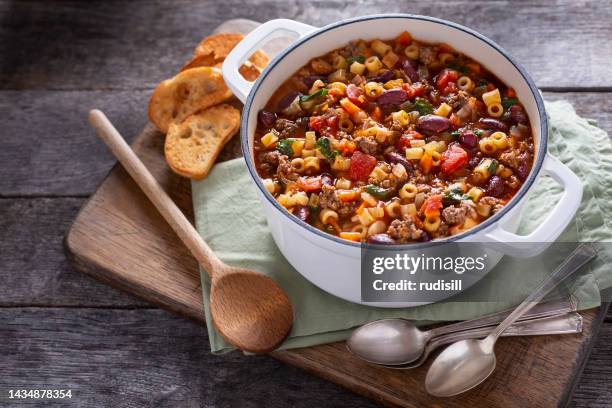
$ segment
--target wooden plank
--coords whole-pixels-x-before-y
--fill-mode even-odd
[[[0,197],[15,196],[86,196],[92,193],[116,161],[97,137],[87,122],[87,112],[95,107],[104,111],[127,140],[132,140],[147,122],[146,109],[150,91],[0,91],[0,111],[11,120],[5,121],[3,129],[4,148],[0,150]],[[234,157],[241,151],[236,137],[223,151],[220,159]]]
[[[612,310],[610,310],[606,322],[602,327],[595,343],[589,359],[584,369],[579,383],[576,387],[572,403],[572,407],[579,408],[605,408],[609,407],[612,400],[612,341]]]
[[[3,130],[4,149],[0,149],[0,196],[63,195],[76,195],[83,196],[91,194],[104,176],[112,167],[114,160],[104,145],[98,141],[85,119],[89,108],[98,107],[105,111],[125,137],[131,140],[146,122],[146,107],[149,91],[111,91],[107,92],[85,91],[0,91],[0,109],[9,118]],[[580,114],[597,119],[601,127],[612,133],[612,93],[556,93],[546,92],[545,97],[550,100],[567,99],[573,103]],[[233,157],[240,152],[237,136],[225,149],[221,159]]]
[[[351,356],[341,343],[273,353],[275,357],[345,386],[352,390],[393,406],[416,407],[434,404],[459,407],[473,406],[477,403],[485,403],[490,407],[502,407],[517,403],[523,406],[553,407],[565,402],[585,359],[604,311],[585,312],[585,333],[578,335],[506,339],[497,348],[499,368],[492,379],[477,389],[451,400],[438,400],[427,395],[422,384],[427,367],[409,371],[396,371],[368,365]],[[158,304],[165,308],[198,320],[203,319],[199,279],[195,263],[153,207],[121,168],[115,168],[80,213],[66,238],[67,250],[80,269],[107,282]],[[161,138],[158,132],[149,125],[135,141],[133,147],[156,178],[187,214],[191,211],[190,194],[184,183],[170,172],[163,159]]]
[[[3,340],[0,344],[0,373],[0,405],[8,408],[25,406],[23,402],[9,404],[6,398],[8,388],[72,388],[74,397],[71,403],[82,408],[109,406],[205,407],[294,407],[298,408],[351,406],[357,408],[373,407],[379,405],[328,382],[266,356],[243,356],[237,352],[222,356],[212,356],[208,350],[206,330],[201,326],[159,310],[123,310],[14,308],[0,310],[0,331]],[[612,347],[606,340],[612,336],[612,323],[604,325],[572,404],[576,408],[607,408],[612,397]]]
[[[77,198],[0,199],[0,229],[2,237],[0,241],[0,269],[2,273],[2,282],[0,286],[0,307],[10,307],[28,305],[34,306],[143,307],[151,307],[151,305],[127,294],[119,292],[76,271],[69,264],[62,250],[63,236],[85,200]]]
[[[17,308],[13,309],[0,309],[0,373],[0,407],[44,406],[41,402],[30,404],[26,401],[9,401],[6,397],[9,389],[72,389],[73,400],[57,401],[52,406],[71,406],[85,408],[116,407],[145,407],[172,408],[219,407],[228,408],[263,407],[328,408],[346,406],[357,408],[375,408],[376,404],[330,383],[267,356],[245,356],[236,352],[221,356],[210,355],[206,328],[161,310],[122,310]],[[47,400],[45,406],[51,406]]]
[[[0,87],[7,89],[121,89],[150,88],[179,68],[200,38],[209,33],[223,20],[245,16],[260,21],[276,18],[289,18],[320,26],[350,17],[369,14],[399,12],[428,15],[451,20],[478,30],[506,48],[524,64],[541,87],[552,88],[584,87],[609,89],[612,85],[612,41],[612,9],[606,1],[587,0],[521,1],[450,0],[431,2],[389,2],[381,0],[370,2],[347,2],[340,0],[317,2],[253,0],[246,2],[240,0],[163,2],[159,1],[107,2],[98,1],[78,2],[65,1],[57,2],[38,1],[18,2],[3,0],[0,5],[3,23],[0,29],[0,66]]]

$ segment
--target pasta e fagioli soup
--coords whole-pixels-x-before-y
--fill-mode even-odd
[[[443,44],[431,44],[417,41],[406,31],[391,40],[359,40],[314,59],[291,76],[274,94],[259,114],[254,146],[256,168],[267,190],[293,215],[322,230],[348,240],[386,244],[420,242],[446,237],[466,231],[496,213],[515,195],[530,172],[534,155],[534,142],[528,117],[513,89],[508,87],[479,63]]]

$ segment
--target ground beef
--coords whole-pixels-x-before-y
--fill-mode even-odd
[[[442,214],[443,219],[449,224],[453,225],[456,224],[464,224],[466,217],[465,208],[456,207],[452,206],[453,207],[448,207],[443,209]]]
[[[262,157],[261,161],[265,163],[267,163],[273,166],[277,166],[279,164],[280,156],[281,158],[281,154],[280,152],[275,150],[276,151],[270,151],[265,153]]]
[[[286,183],[288,181],[296,181],[299,176],[295,171],[291,164],[286,155],[281,155],[278,159],[277,175],[279,179]]]
[[[435,50],[431,47],[425,46],[421,46],[420,48],[419,59],[422,64],[426,66],[430,65],[434,62],[436,58],[436,54]]]
[[[406,243],[412,241],[419,240],[423,235],[424,231],[416,226],[414,219],[410,216],[405,216],[402,220],[399,219],[393,220],[387,230],[387,234],[393,238],[399,243]]]
[[[462,200],[460,203],[460,207],[465,209],[466,215],[469,218],[476,219],[477,217],[476,205],[473,201],[469,200]]]
[[[492,213],[499,211],[502,207],[503,209],[503,205],[500,199],[494,197],[488,196],[484,196],[486,197],[481,198],[479,202],[481,204],[486,205],[490,205],[492,209]]]
[[[513,150],[509,150],[500,154],[499,159],[499,161],[505,165],[510,167],[515,170],[519,168],[518,167],[521,161],[521,159],[518,152]]]
[[[444,98],[446,103],[452,107],[453,109],[457,109],[461,107],[466,104],[469,100],[470,96],[467,92],[459,90],[457,93],[450,94],[448,97]]]
[[[335,187],[330,185],[324,184],[319,195],[319,206],[322,208],[327,208],[337,212],[341,217],[345,217],[350,216],[354,212],[356,207],[355,203],[351,202],[342,202],[336,195],[336,191]]]
[[[299,127],[296,123],[292,121],[287,119],[280,118],[275,121],[274,126],[275,130],[279,131],[279,138],[283,139],[295,136],[297,131]]]
[[[442,212],[442,216],[444,220],[447,223],[451,225],[458,224],[463,224],[467,218],[476,218],[477,216],[475,205],[472,201],[466,200],[462,200],[458,207],[449,207],[445,208]]]
[[[426,184],[419,184],[415,187],[417,187],[417,192],[423,192],[427,193],[431,191],[432,189],[432,187],[430,185]]]
[[[358,147],[362,152],[373,156],[377,154],[379,149],[379,144],[374,140],[369,138],[363,137],[359,137],[355,140],[356,142]]]

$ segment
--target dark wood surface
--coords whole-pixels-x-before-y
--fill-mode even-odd
[[[205,329],[100,283],[72,269],[64,257],[61,242],[69,224],[114,162],[87,126],[85,113],[92,106],[103,108],[126,136],[136,135],[146,122],[145,105],[153,85],[181,65],[195,43],[223,20],[237,16],[261,20],[284,16],[319,25],[349,16],[390,10],[426,14],[462,22],[493,38],[524,62],[549,99],[564,98],[574,103],[581,114],[599,119],[604,130],[612,131],[612,67],[612,6],[609,1],[504,1],[372,2],[365,6],[343,1],[311,2],[274,2],[258,0],[245,4],[241,1],[120,2],[0,1],[0,110],[4,145],[0,152],[0,269],[3,279],[0,289],[0,392],[10,387],[48,386],[80,389],[85,398],[72,406],[304,406],[376,406],[370,401],[265,356],[247,360],[236,354],[220,359],[208,354]],[[574,394],[573,407],[612,406],[611,319],[609,315]],[[1,406],[23,406],[15,404],[0,400]]]

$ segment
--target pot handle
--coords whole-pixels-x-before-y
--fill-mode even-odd
[[[263,43],[287,33],[294,33],[301,37],[315,29],[315,27],[295,21],[287,19],[275,19],[267,22],[261,25],[251,32],[241,41],[236,45],[226,58],[222,66],[222,72],[225,82],[233,93],[244,103],[251,89],[253,82],[247,81],[239,72],[239,68],[256,49]]]
[[[549,247],[551,243],[555,241],[573,218],[581,202],[583,189],[581,180],[565,165],[553,155],[547,153],[542,168],[542,174],[549,175],[563,187],[564,191],[559,201],[535,230],[527,235],[518,235],[508,231],[498,224],[494,229],[485,234],[485,241],[493,243],[495,248],[507,255],[524,258],[537,255]]]

